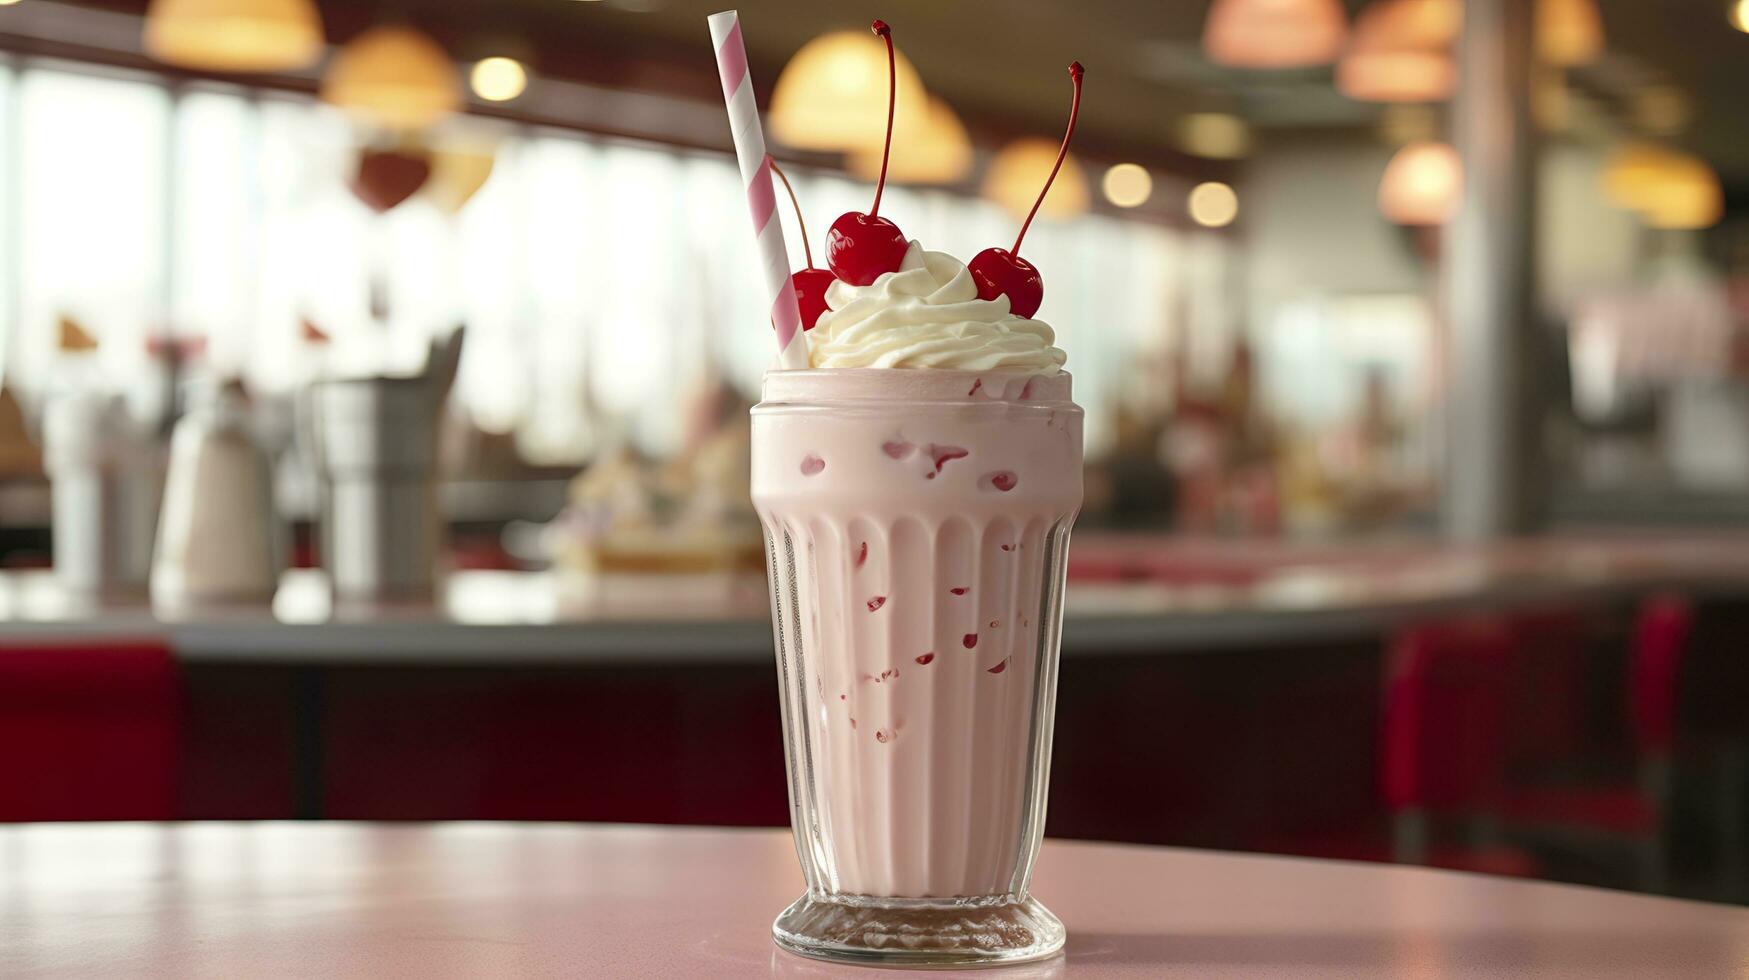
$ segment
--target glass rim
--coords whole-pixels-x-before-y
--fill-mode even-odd
[[[1071,408],[1072,376],[1064,370],[1051,374],[994,370],[976,371],[951,369],[853,368],[843,369],[771,370],[764,375],[760,403],[755,410],[811,405],[862,403],[947,404],[973,407],[983,405],[1037,406],[1058,409]]]

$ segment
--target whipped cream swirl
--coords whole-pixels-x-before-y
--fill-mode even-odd
[[[1044,322],[1012,315],[1007,296],[982,301],[966,266],[947,253],[926,250],[912,240],[898,272],[884,273],[867,287],[836,281],[826,289],[827,310],[808,334],[813,368],[928,368],[977,371],[1006,371],[1049,375],[1057,373],[1067,357],[1055,344],[1054,331]]]

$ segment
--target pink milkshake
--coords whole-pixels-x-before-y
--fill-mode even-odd
[[[1045,814],[1065,559],[1070,526],[1082,500],[1081,417],[1047,326],[1009,314],[1006,303],[978,299],[963,264],[913,244],[902,269],[865,288],[834,284],[831,309],[810,336],[816,370],[770,372],[753,418],[752,493],[766,532],[785,722],[793,826],[809,892],[775,924],[779,943],[811,955],[921,964],[1004,962],[1049,956],[1063,943],[1062,925],[1027,893]]]
[[[792,188],[807,264],[775,292],[772,314],[783,369],[766,374],[762,402],[752,410],[752,496],[766,535],[794,832],[808,890],[773,923],[777,944],[796,953],[831,960],[918,966],[957,966],[1028,961],[1054,955],[1066,940],[1063,924],[1028,893],[1044,825],[1068,535],[1082,499],[1082,422],[1052,329],[1034,317],[1043,298],[1043,277],[1020,253],[1027,230],[1066,155],[1080,101],[1083,66],[1069,66],[1074,98],[1058,159],[1010,248],[984,248],[968,264],[909,240],[880,210],[892,143],[897,77],[892,29],[877,19],[870,29],[885,42],[888,65],[886,139],[871,208],[835,219],[826,240],[826,269],[816,269]],[[754,134],[740,160],[768,273],[786,258],[767,233],[773,204],[767,168],[783,178],[750,126],[744,55],[731,16],[712,22],[734,131]],[[805,347],[809,369],[798,369],[797,346]]]

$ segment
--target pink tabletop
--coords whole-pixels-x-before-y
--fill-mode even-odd
[[[299,977],[585,976],[669,978],[895,976],[894,972],[827,966],[776,951],[768,936],[771,919],[799,891],[799,874],[788,832],[525,824],[267,824],[29,825],[0,829],[0,976]],[[1034,890],[1069,926],[1067,955],[1041,964],[988,972],[1003,977],[1667,977],[1736,977],[1749,970],[1749,910],[1585,889],[1408,868],[1054,841],[1046,844]]]

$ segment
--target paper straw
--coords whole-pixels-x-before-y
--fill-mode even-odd
[[[771,307],[771,318],[779,348],[778,365],[779,369],[804,369],[810,367],[806,334],[801,328],[800,312],[790,276],[790,262],[777,213],[771,173],[736,10],[712,14],[708,19],[730,123],[732,137],[745,190]]]

